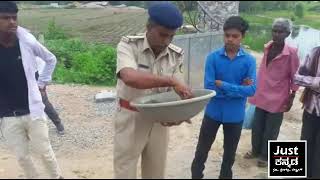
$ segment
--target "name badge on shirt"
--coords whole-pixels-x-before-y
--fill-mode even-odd
[[[138,67],[146,69],[149,69],[149,66],[142,64],[138,64]]]

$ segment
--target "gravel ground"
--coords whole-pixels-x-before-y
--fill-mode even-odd
[[[66,90],[62,90],[65,85],[53,85],[48,88],[48,93],[49,99],[55,107],[58,112],[59,113],[64,124],[66,133],[62,136],[58,136],[54,125],[49,120],[48,122],[51,141],[54,151],[59,150],[61,146],[67,146],[71,148],[75,148],[86,149],[102,145],[106,138],[110,139],[111,137],[112,124],[111,120],[116,108],[116,104],[115,101],[111,102],[107,102],[95,103],[94,98],[95,93],[98,93],[100,89],[102,90],[107,88],[97,87],[80,86],[74,85],[66,85],[70,87],[70,91]],[[3,143],[5,139],[1,136],[0,143],[0,148],[6,148]],[[71,94],[74,88],[79,89],[78,92],[82,93]],[[71,103],[76,102],[76,105],[72,105],[64,104],[66,101]],[[61,90],[64,93],[60,94]]]
[[[54,125],[50,122],[48,122],[50,128],[49,132],[52,145],[65,178],[113,178],[113,169],[112,165],[113,157],[113,115],[116,108],[115,102],[103,103],[95,103],[94,99],[94,95],[104,90],[115,90],[114,88],[71,85],[52,85],[48,87],[48,93],[49,99],[57,109],[63,121],[66,131],[65,135],[61,136],[57,135]],[[192,119],[193,125],[186,124],[176,127],[170,128],[170,139],[167,166],[167,178],[190,178],[190,168],[198,138],[201,121],[203,114],[201,113]],[[241,157],[250,149],[251,135],[251,130],[243,130],[236,157],[236,161],[234,167],[234,178],[266,178],[266,169],[257,168],[255,160],[246,160]],[[296,97],[295,104],[290,113],[287,113],[280,132],[279,139],[299,139],[301,126],[301,120],[302,114],[301,105]],[[18,166],[14,156],[6,147],[3,138],[0,138],[0,178],[23,178],[23,174],[21,170]],[[221,159],[223,154],[223,132],[221,127],[218,132],[216,140],[212,147],[206,166],[205,174],[205,178],[217,178],[220,170]],[[44,173],[42,177],[47,177]]]
[[[106,90],[114,92],[116,88],[75,85],[70,84],[66,85],[52,85],[48,87],[48,97],[59,113],[65,126],[65,135],[61,136],[57,135],[55,127],[50,121],[48,122],[50,139],[59,164],[65,178],[79,178],[83,179],[90,178],[113,178],[113,138],[114,134],[113,129],[113,116],[117,107],[115,102],[95,103],[94,97],[98,93]],[[170,140],[168,152],[167,171],[166,178],[191,178],[190,167],[194,154],[198,139],[199,131],[203,114],[201,113],[192,119],[192,125],[184,124],[177,127],[170,128]],[[236,160],[233,168],[234,174],[234,178],[267,178],[266,169],[258,168],[255,160],[244,160],[243,155],[251,148],[251,131],[243,129],[236,156]],[[294,105],[290,112],[285,114],[285,119],[283,122],[279,136],[279,139],[289,140],[300,139],[302,109],[297,97]],[[14,154],[6,147],[4,139],[0,136],[0,178],[23,178],[22,170],[18,166]],[[221,127],[215,141],[211,149],[206,165],[205,174],[205,178],[218,178],[223,152],[223,132]],[[261,54],[255,53],[257,60],[257,65],[260,65]],[[38,165],[39,160],[35,158],[35,161],[38,166],[40,171],[44,173],[43,168]],[[43,173],[43,178],[48,177]],[[138,178],[141,174],[138,170]]]
[[[115,102],[105,103],[95,103],[94,97],[97,93],[107,90],[115,91],[115,88],[75,85],[69,84],[67,85],[52,85],[48,87],[48,93],[49,99],[58,111],[65,126],[66,132],[64,136],[57,136],[54,125],[50,122],[48,123],[50,128],[49,133],[52,145],[65,178],[88,178],[92,179],[97,178],[113,178],[113,153],[112,149],[113,145],[113,115],[116,108]],[[201,113],[192,119],[193,124],[183,124],[177,127],[170,128],[170,140],[168,152],[167,171],[166,178],[190,178],[190,168],[198,138],[201,121],[203,114]],[[267,178],[266,169],[258,168],[255,160],[244,160],[243,155],[251,148],[251,131],[243,129],[236,156],[236,160],[233,168],[234,174],[234,178]],[[302,115],[301,104],[298,100],[300,96],[301,90],[300,90],[295,100],[294,105],[290,112],[285,114],[285,118],[280,131],[279,139],[288,140],[299,139],[301,130],[301,119]],[[23,178],[22,170],[19,168],[14,155],[5,146],[4,140],[0,135],[0,178]],[[205,174],[205,178],[218,178],[223,152],[223,131],[220,127],[215,141],[211,149],[206,165]],[[252,54],[257,57],[257,66],[262,55],[258,53]],[[44,178],[48,177],[43,173]]]

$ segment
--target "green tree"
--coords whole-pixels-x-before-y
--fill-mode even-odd
[[[198,3],[195,1],[174,1],[174,3],[178,6],[181,11],[197,11],[198,9]]]
[[[116,6],[114,5],[120,5],[121,3],[121,1],[109,1],[110,5]]]
[[[67,36],[64,31],[61,27],[56,25],[55,18],[51,19],[48,23],[48,27],[47,30],[44,34],[45,39],[51,40],[56,39],[66,39],[67,37]]]
[[[184,14],[185,18],[184,17],[185,23],[192,25],[196,30],[200,32],[200,31],[197,26],[198,22],[199,12],[198,6],[198,2],[196,1],[174,1],[174,2],[178,7],[183,14]]]
[[[295,2],[293,1],[278,1],[279,5],[279,9],[282,10],[288,10],[292,8],[294,8],[295,4]]]
[[[302,18],[304,17],[304,7],[302,3],[300,2],[296,4],[294,11],[294,13],[297,17]]]
[[[257,1],[240,1],[239,4],[239,10],[240,12],[244,12],[251,13],[256,12],[262,9],[261,6],[261,2]]]
[[[142,1],[127,1],[124,3],[128,6],[131,6],[144,7],[144,2]]]
[[[287,10],[294,7],[295,2],[287,1],[240,1],[239,6],[239,10],[240,12],[255,13],[260,11],[275,10]]]

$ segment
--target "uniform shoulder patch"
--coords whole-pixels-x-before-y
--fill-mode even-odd
[[[184,50],[183,52],[183,49],[173,44],[170,44],[168,47],[172,50],[179,54],[183,54]]]
[[[146,34],[144,33],[137,33],[136,36],[144,36]]]
[[[123,41],[127,43],[136,41],[140,39],[143,39],[145,37],[143,36],[123,36],[121,39],[121,41]]]

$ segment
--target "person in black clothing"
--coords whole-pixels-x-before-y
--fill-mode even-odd
[[[311,50],[308,54],[295,75],[294,82],[299,85],[305,88],[301,96],[300,100],[303,104],[303,108],[304,110],[303,114],[302,119],[301,140],[307,140],[307,177],[314,179],[320,179],[320,97],[319,99],[320,93],[320,45]]]
[[[46,91],[46,89],[40,89],[40,91],[44,105],[45,105],[45,109],[44,110],[45,112],[56,127],[57,128],[57,132],[59,135],[63,135],[64,133],[64,127],[62,122],[60,118],[58,113],[57,113],[55,109],[49,100]],[[39,73],[37,70],[36,75],[36,76],[37,81],[39,77]]]

